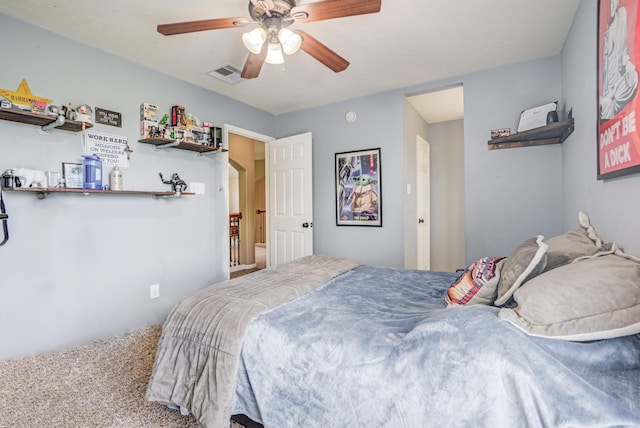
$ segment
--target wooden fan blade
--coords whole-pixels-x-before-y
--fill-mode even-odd
[[[241,74],[241,77],[245,79],[252,79],[258,77],[267,55],[267,49],[268,43],[264,43],[261,52],[258,54],[250,53],[246,61]]]
[[[337,73],[346,69],[351,64],[346,60],[307,33],[301,30],[295,30],[303,38],[301,49],[332,70]]]
[[[226,18],[203,20],[184,22],[157,25],[157,31],[165,36],[210,30],[231,28],[248,23],[250,22],[245,18],[235,17],[237,18]]]
[[[306,18],[300,18],[296,20],[299,22],[310,22],[337,18],[350,16],[367,14],[380,12],[381,6],[381,0],[326,0],[297,6],[291,9],[290,15],[294,16],[299,13],[304,13],[308,15]]]

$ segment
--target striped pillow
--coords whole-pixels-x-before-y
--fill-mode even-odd
[[[472,264],[462,273],[450,287],[446,293],[445,300],[447,306],[456,305],[479,304],[492,305],[497,296],[497,287],[500,276],[501,261],[506,257],[483,257]]]

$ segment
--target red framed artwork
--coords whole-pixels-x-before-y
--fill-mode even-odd
[[[640,102],[637,95],[639,82],[638,69],[640,62],[640,52],[639,9],[637,0],[598,0],[598,47],[597,51],[598,77],[598,88],[597,155],[598,161],[597,178],[602,180],[640,172],[640,140],[639,125],[635,122],[640,119]]]

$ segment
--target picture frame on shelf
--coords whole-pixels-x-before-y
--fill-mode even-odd
[[[82,164],[78,163],[62,162],[62,171],[63,177],[65,181],[65,187],[70,188],[79,189],[83,189],[83,177]]]
[[[335,154],[335,178],[336,200],[336,225],[341,226],[382,226],[381,165],[381,159],[380,148],[338,153]]]
[[[597,44],[597,101],[598,105],[597,134],[597,180],[603,180],[640,172],[640,137],[638,121],[640,121],[640,107],[638,103],[640,52],[637,45],[640,35],[640,7],[636,0],[598,0]]]

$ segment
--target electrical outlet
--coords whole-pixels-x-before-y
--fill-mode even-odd
[[[154,283],[156,284],[151,284],[150,287],[149,292],[150,290],[150,299],[154,299],[159,297],[160,293],[160,284],[158,283]]]

